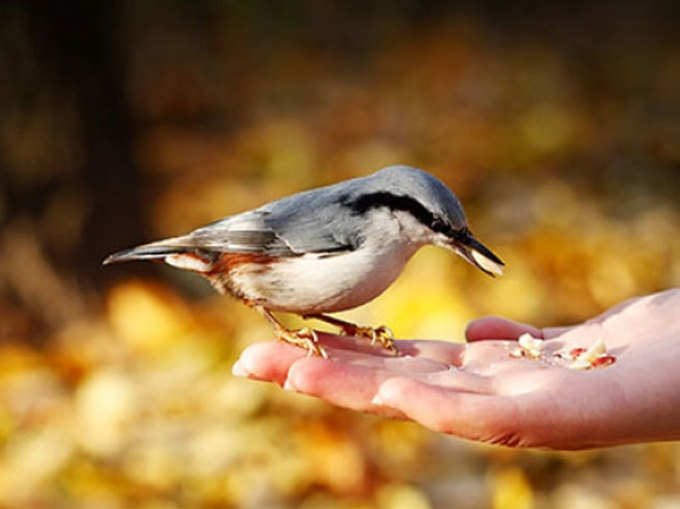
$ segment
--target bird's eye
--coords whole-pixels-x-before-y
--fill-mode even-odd
[[[437,217],[432,220],[430,227],[433,231],[438,232],[442,232],[447,229],[445,223],[441,218]]]

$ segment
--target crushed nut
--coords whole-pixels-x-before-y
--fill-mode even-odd
[[[529,333],[523,333],[518,339],[519,347],[522,353],[521,356],[526,356],[532,358],[536,358],[540,357],[544,347],[544,341],[541,339],[532,337]]]
[[[611,355],[602,355],[596,359],[591,363],[593,368],[594,367],[604,367],[612,364],[616,362],[616,357],[615,357]]]
[[[571,359],[575,359],[577,358],[586,351],[586,348],[579,347],[573,349],[569,351],[569,355]]]
[[[579,348],[574,348],[569,353],[574,360],[568,367],[575,370],[584,370],[596,367],[602,367],[615,363],[615,356],[607,355],[606,346],[602,339],[598,339],[589,349]]]

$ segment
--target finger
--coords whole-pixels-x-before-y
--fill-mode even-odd
[[[296,361],[289,370],[285,388],[321,398],[333,404],[357,411],[367,411],[384,415],[397,416],[402,414],[394,410],[376,408],[371,402],[379,386],[393,375],[386,371],[318,358],[303,358]]]
[[[244,376],[252,379],[270,381],[283,385],[291,365],[297,360],[306,356],[307,352],[303,349],[280,341],[257,342],[246,348],[242,353],[239,359],[234,365],[232,369],[233,374],[237,376]]]
[[[390,351],[383,348],[379,345],[371,345],[368,338],[343,336],[317,332],[320,344],[326,347],[342,350],[354,351],[387,358],[392,358],[402,356],[425,357],[445,364],[457,366],[461,365],[466,344],[446,341],[424,340],[394,340],[398,350],[397,355]]]
[[[465,335],[468,342],[480,341],[490,339],[500,339],[515,340],[524,333],[528,333],[537,338],[543,338],[543,332],[539,329],[530,325],[505,319],[500,317],[491,316],[471,321],[466,328]]]
[[[372,369],[389,371],[395,374],[407,374],[411,375],[426,374],[438,372],[447,372],[451,366],[448,364],[440,362],[424,357],[416,357],[408,355],[398,356],[385,356],[375,355],[354,351],[335,349],[328,349],[330,359],[334,361]]]
[[[462,391],[485,393],[491,391],[491,383],[488,377],[461,369],[446,363],[442,363],[423,356],[415,357],[407,355],[400,357],[380,357],[339,350],[335,350],[330,357],[334,361],[382,372],[387,377],[396,377],[405,376],[424,381],[430,384],[451,388],[455,388]],[[339,388],[344,382],[340,378],[337,382]]]
[[[490,381],[485,377],[474,375],[450,366],[440,364],[430,360],[414,358],[390,359],[381,359],[360,354],[345,354],[344,358],[332,356],[330,360],[315,358],[299,359],[291,366],[286,383],[286,388],[322,398],[334,404],[356,410],[376,412],[372,400],[382,383],[390,378],[401,377],[410,377],[433,384],[439,384],[443,387],[455,388],[462,391],[479,392],[488,392],[491,388]]]
[[[291,365],[296,361],[309,355],[307,351],[299,347],[279,341],[268,341],[255,343],[246,348],[232,368],[233,375],[274,382],[280,385],[284,384]],[[358,359],[351,354],[360,354],[364,364],[375,369],[385,368],[386,363],[395,358],[392,353],[366,342],[362,344],[360,339],[322,333],[318,333],[319,342],[333,358],[341,358],[347,362]],[[417,371],[424,370],[445,369],[440,366],[429,369],[411,364],[410,368]]]
[[[496,443],[507,441],[509,436],[513,436],[517,421],[516,411],[509,399],[503,397],[454,391],[430,385],[410,378],[390,378],[382,383],[373,400],[374,404],[398,410],[408,417],[435,431],[448,433],[470,439]]]
[[[429,373],[448,370],[449,365],[426,357],[416,357],[406,354],[402,356],[394,356],[388,353],[384,354],[379,347],[363,346],[356,348],[356,343],[350,338],[320,334],[319,341],[333,360],[364,367],[373,370],[388,370],[398,373]],[[288,375],[288,371],[294,362],[308,356],[308,352],[301,348],[279,341],[254,343],[244,350],[232,369],[234,375],[259,380],[271,381],[283,386]],[[438,352],[439,346],[431,347],[427,346],[423,349]],[[450,357],[454,354],[448,352],[437,356],[444,357]],[[345,343],[349,343],[349,349],[338,348],[335,346],[345,347]],[[437,343],[437,342],[420,342],[419,343]],[[441,347],[442,351],[446,352],[446,348]],[[410,347],[409,351],[415,351]]]
[[[466,347],[465,343],[458,343],[449,341],[429,340],[404,340],[398,342],[399,352],[404,355],[408,355],[416,357],[422,357],[453,366],[461,367]]]

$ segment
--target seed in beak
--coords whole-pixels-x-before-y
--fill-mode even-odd
[[[486,271],[490,272],[499,276],[503,276],[503,269],[501,265],[493,261],[474,249],[470,249],[470,253],[475,263],[479,265],[479,267]]]

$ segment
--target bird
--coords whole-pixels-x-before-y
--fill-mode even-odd
[[[226,217],[180,236],[156,241],[114,253],[103,261],[103,265],[136,260],[160,261],[177,268],[195,272],[206,278],[219,293],[231,295],[261,313],[273,326],[280,340],[306,349],[309,355],[328,356],[315,331],[307,327],[293,330],[283,326],[271,312],[286,312],[299,315],[305,319],[318,319],[337,327],[346,335],[366,337],[394,354],[399,354],[389,327],[364,327],[328,315],[365,304],[384,292],[397,278],[411,257],[424,245],[434,245],[449,249],[489,276],[502,275],[504,262],[475,238],[470,229],[461,203],[451,190],[434,175],[410,166],[394,165],[367,175],[300,192],[247,211]]]

